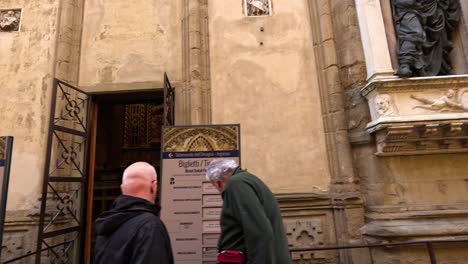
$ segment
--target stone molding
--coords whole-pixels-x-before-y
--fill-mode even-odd
[[[421,122],[399,125],[389,125],[383,128],[379,126],[375,128],[377,130],[376,134],[377,150],[376,155],[382,156],[403,155],[431,154],[434,153],[451,153],[468,152],[468,145],[466,142],[468,138],[468,118],[463,121],[457,122],[435,122],[431,123]]]
[[[378,90],[384,92],[406,91],[425,90],[431,89],[450,88],[466,87],[468,83],[468,75],[453,75],[449,76],[420,77],[408,78],[402,78],[396,77],[388,78],[374,79],[368,82],[361,90],[361,95],[366,96],[366,98],[371,91]]]
[[[377,151],[376,155],[386,156],[403,155],[468,152],[468,145],[466,141],[468,137],[468,75],[424,77],[406,79],[398,78],[379,79],[369,82],[361,91],[361,95],[365,96],[368,101],[372,121],[367,124],[367,132],[376,136]]]
[[[468,238],[468,223],[466,220],[468,217],[468,210],[464,209],[458,210],[436,210],[412,211],[393,213],[377,213],[375,212],[366,214],[366,218],[368,219],[368,223],[361,228],[361,232],[369,240],[387,241],[394,240],[404,240],[413,241],[430,238],[435,236],[439,239],[450,238]]]

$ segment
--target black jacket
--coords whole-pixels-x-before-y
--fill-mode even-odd
[[[174,263],[169,236],[165,226],[159,217],[160,207],[145,200],[130,196],[122,195],[117,198],[113,204],[112,209],[100,215],[95,221],[95,225],[97,236],[94,252],[94,264],[147,264],[151,263],[164,264],[172,264]]]

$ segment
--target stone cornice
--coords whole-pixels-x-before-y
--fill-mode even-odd
[[[276,198],[280,206],[283,210],[288,209],[295,209],[308,207],[312,208],[331,208],[340,207],[355,206],[362,207],[363,201],[360,197],[360,195],[355,193],[346,193],[337,195],[324,193],[293,193],[289,194],[275,194]]]
[[[429,116],[395,116],[397,117],[382,116],[375,120],[367,124],[366,128],[369,133],[373,133],[380,130],[389,127],[396,126],[401,123],[402,125],[411,123],[413,125],[421,125],[435,122],[440,123],[462,122],[468,120],[468,113],[454,113],[452,114],[436,114]]]
[[[370,93],[376,89],[378,89],[383,92],[392,91],[401,91],[399,90],[410,91],[446,88],[457,88],[466,86],[468,83],[468,75],[450,75],[446,76],[425,77],[405,78],[394,77],[390,78],[382,78],[374,79],[368,82],[361,90],[361,95],[366,96]]]
[[[398,239],[414,240],[422,237],[437,236],[440,238],[448,236],[461,236],[468,235],[468,207],[461,209],[449,209],[443,210],[437,209],[419,210],[421,211],[380,212],[374,211],[366,213],[366,223],[361,229],[362,234],[373,238]],[[402,210],[405,208],[399,208]]]
[[[376,155],[383,156],[406,155],[452,153],[468,152],[468,145],[466,142],[468,139],[468,119],[448,122],[430,122],[397,124],[399,125],[392,124],[378,129],[376,134],[377,148]]]

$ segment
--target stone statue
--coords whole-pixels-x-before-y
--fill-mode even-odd
[[[397,74],[402,77],[448,75],[452,69],[449,54],[452,48],[451,35],[456,28],[460,19],[461,11],[459,0],[391,0],[397,38],[397,54],[400,66]]]
[[[269,15],[269,0],[247,0],[247,10],[248,16],[256,16]]]
[[[409,96],[414,99],[423,103],[423,105],[414,106],[413,109],[418,108],[436,111],[441,112],[458,112],[456,111],[468,112],[468,106],[464,106],[462,102],[462,96],[465,91],[460,92],[460,90],[458,94],[454,89],[449,89],[446,94],[436,99],[431,99],[415,95]]]
[[[19,19],[16,15],[14,11],[11,10],[7,12],[0,18],[0,29],[3,31],[17,31],[19,27]]]

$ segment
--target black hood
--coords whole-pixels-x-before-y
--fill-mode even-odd
[[[97,235],[107,236],[113,233],[120,226],[127,221],[132,218],[146,212],[149,212],[159,216],[160,206],[151,203],[146,200],[139,198],[131,196],[125,195],[120,195],[114,202],[111,210],[103,213],[96,219],[95,224]]]

